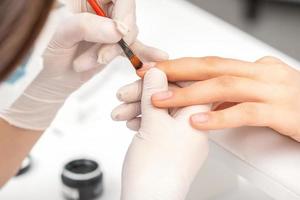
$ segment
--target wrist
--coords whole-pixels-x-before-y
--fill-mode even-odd
[[[70,87],[66,89],[68,86],[63,87],[59,87],[59,81],[54,79],[46,78],[45,79],[40,73],[34,80],[26,89],[22,95],[8,108],[0,112],[0,117],[2,118],[10,124],[14,126],[19,128],[38,131],[42,131],[48,128],[54,119],[57,113],[71,93],[76,89]]]

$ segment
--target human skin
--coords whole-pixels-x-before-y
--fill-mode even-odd
[[[42,134],[42,131],[37,131],[27,130],[15,127],[11,125],[4,120],[0,118],[0,156],[1,160],[0,169],[0,188],[6,183],[9,178],[16,174],[23,160],[30,151],[34,145],[38,140]]]
[[[187,87],[174,89],[164,92],[152,95],[152,102],[156,107],[163,108],[181,107],[200,104],[213,104],[213,111],[202,113],[196,113],[190,117],[190,121],[193,127],[200,130],[212,130],[245,126],[254,126],[269,127],[282,134],[290,137],[299,142],[300,142],[300,72],[274,57],[264,57],[254,62],[249,62],[225,58],[215,57],[204,57],[200,58],[184,58],[157,63],[146,64],[142,69],[137,72],[141,77],[150,68],[154,66],[160,69],[166,73],[169,81],[173,82],[184,81],[195,81],[195,83]]]

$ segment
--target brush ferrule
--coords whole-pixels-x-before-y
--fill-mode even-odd
[[[134,55],[134,54],[126,42],[122,39],[118,42],[118,43],[128,58],[131,59]]]

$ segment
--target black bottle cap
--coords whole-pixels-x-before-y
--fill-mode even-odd
[[[103,190],[103,175],[102,170],[99,164],[95,161],[87,159],[77,159],[79,160],[74,160],[66,164],[64,168],[61,176],[64,187],[63,191],[64,195],[67,199],[86,200],[94,199],[99,196],[100,196]]]

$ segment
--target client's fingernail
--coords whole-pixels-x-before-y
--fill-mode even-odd
[[[204,123],[208,122],[209,118],[209,117],[208,113],[198,113],[200,114],[196,114],[191,117],[191,121],[195,123]]]
[[[167,92],[162,92],[154,94],[152,97],[153,100],[157,100],[160,101],[168,99],[172,97],[173,96],[173,92],[171,91],[165,91]]]

